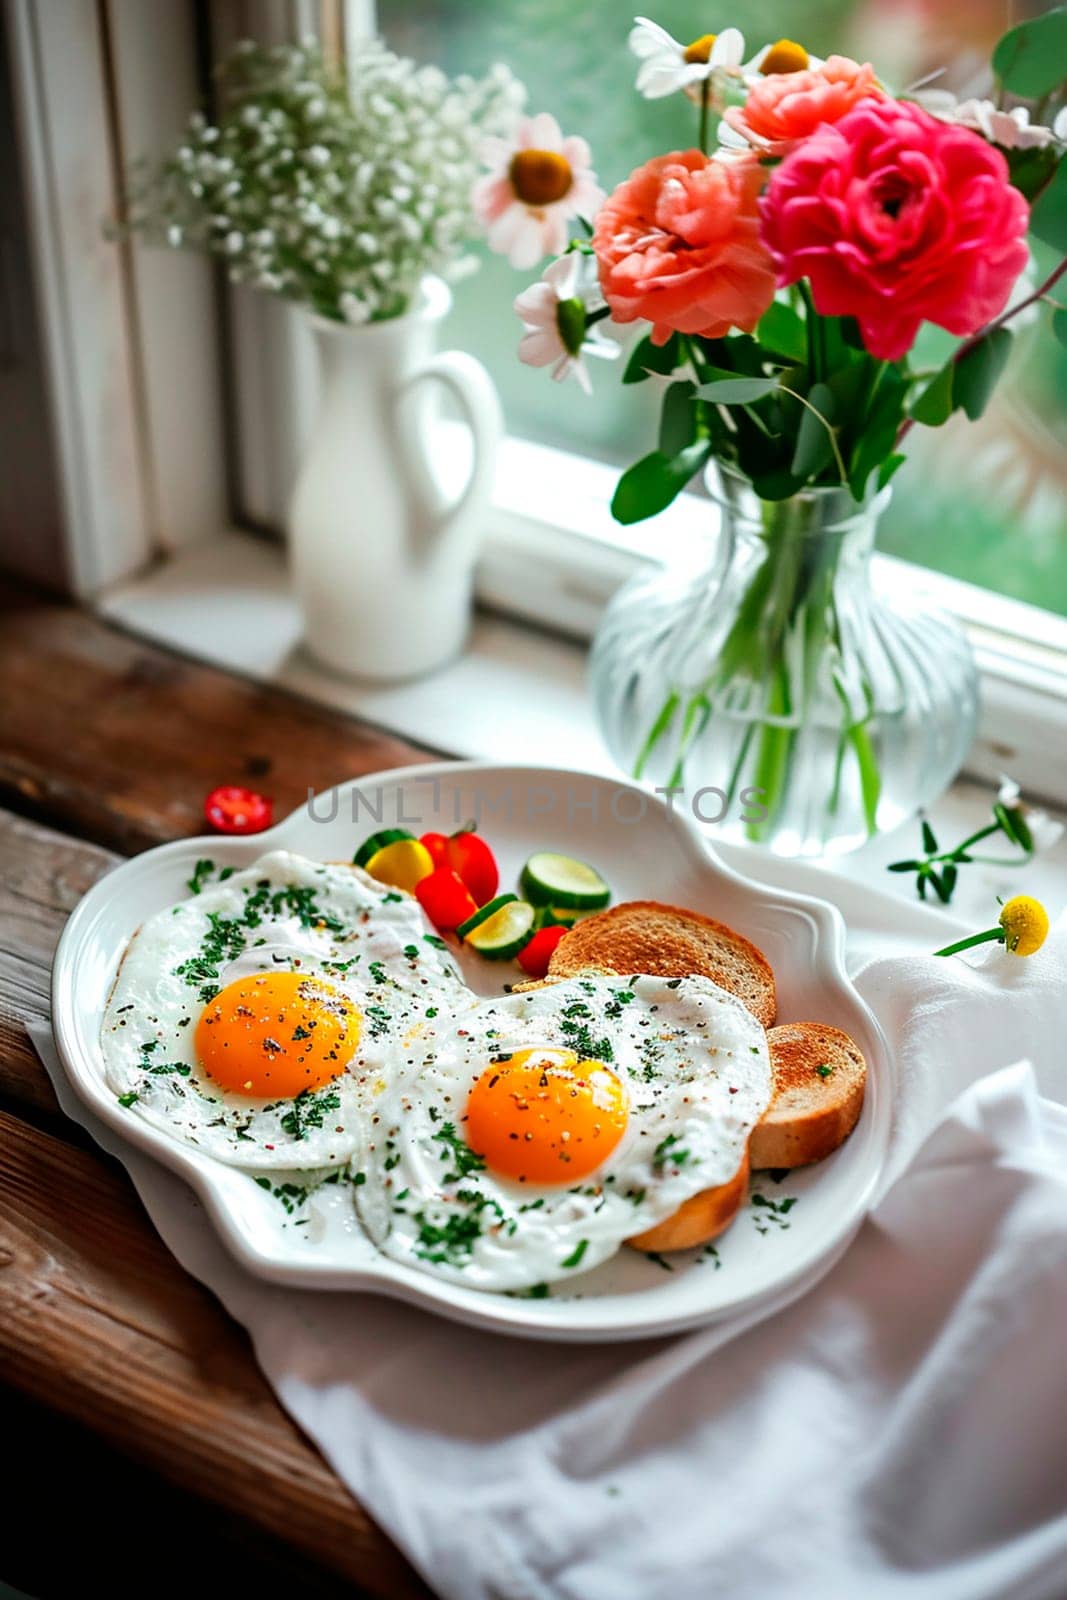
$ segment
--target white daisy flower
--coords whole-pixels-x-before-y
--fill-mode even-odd
[[[970,98],[960,101],[949,91],[941,89],[923,89],[913,96],[922,107],[939,120],[961,126],[982,134],[988,141],[1006,149],[1025,149],[1045,147],[1055,140],[1067,138],[1067,125],[1058,133],[1055,123],[1052,128],[1030,122],[1030,113],[1026,107],[1016,106],[1008,110],[1000,109],[989,99]],[[1057,124],[1063,116],[1062,111],[1057,118]]]
[[[514,310],[523,323],[524,332],[518,348],[519,360],[533,367],[551,366],[554,381],[562,381],[571,374],[588,395],[592,392],[590,379],[583,360],[583,348],[587,346],[587,290],[583,291],[583,258],[575,251],[553,261],[543,272],[540,280],[522,292],[514,302]]]
[[[997,800],[1006,809],[1020,814],[1031,837],[1035,854],[1049,850],[1059,841],[1064,831],[1063,826],[1044,811],[1033,807],[1022,801],[1020,787],[1010,776],[1002,774]]]
[[[636,82],[637,89],[647,99],[657,99],[683,90],[697,98],[703,91],[701,87],[718,71],[730,74],[740,73],[745,46],[743,36],[737,28],[727,28],[716,34],[704,34],[685,46],[657,24],[646,18],[637,17],[629,37],[629,48],[640,62]]]
[[[564,137],[554,117],[543,113],[520,122],[512,138],[494,137],[484,140],[480,155],[491,171],[475,184],[472,196],[475,212],[485,227],[490,250],[506,256],[513,267],[523,270],[534,266],[547,255],[560,255],[567,247],[569,221],[580,216],[590,221],[606,198],[597,183],[588,143],[578,136]]]

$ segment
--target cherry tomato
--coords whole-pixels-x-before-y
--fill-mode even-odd
[[[270,827],[273,813],[272,799],[240,786],[220,786],[209,793],[204,802],[204,814],[211,827],[221,833],[241,835],[258,833]]]
[[[471,826],[449,836],[439,833],[428,833],[423,835],[420,842],[427,848],[436,866],[449,868],[463,881],[479,907],[487,903],[496,894],[499,883],[499,871],[491,849]]]
[[[475,912],[478,908],[468,888],[451,868],[442,865],[416,884],[414,892],[427,917],[439,931],[452,931]]]
[[[563,937],[570,931],[565,925],[550,925],[539,930],[519,953],[516,959],[521,968],[532,978],[543,978],[547,975],[550,959]]]

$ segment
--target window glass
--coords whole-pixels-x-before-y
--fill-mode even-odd
[[[1016,340],[1011,366],[985,419],[974,425],[959,417],[935,432],[912,430],[909,465],[898,474],[880,543],[889,552],[1067,615],[1067,352],[1051,337],[1045,311]],[[633,90],[635,63],[626,46],[632,9],[616,0],[379,0],[379,22],[392,47],[419,60],[436,60],[451,72],[476,71],[504,59],[528,85],[530,109],[552,111],[566,132],[589,139],[602,185],[608,189],[649,156],[695,143],[696,111],[684,97],[645,102]],[[821,56],[837,51],[874,61],[886,80],[899,89],[945,67],[944,85],[960,93],[981,91],[991,47],[1008,25],[1049,6],[976,0],[748,0],[732,14],[712,15],[690,0],[649,0],[653,18],[682,40],[731,24],[742,26],[749,51],[786,34]],[[522,367],[514,356],[520,327],[509,309],[514,297],[535,274],[520,274],[483,251],[482,268],[458,287],[450,336],[485,360],[501,390],[511,432],[625,464],[655,446],[654,398],[642,388],[621,388],[617,366],[592,363],[595,398],[590,402],[573,383],[553,385],[545,371]],[[930,328],[916,358],[932,366],[953,343]]]

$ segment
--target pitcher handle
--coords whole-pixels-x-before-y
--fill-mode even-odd
[[[466,543],[472,547],[481,529],[478,525],[478,508],[488,504],[494,481],[497,450],[503,430],[503,418],[498,393],[485,367],[471,355],[454,349],[436,354],[404,378],[397,390],[398,405],[424,382],[440,383],[455,399],[472,435],[473,460],[469,480],[456,499],[443,504],[423,443],[400,423],[402,446],[415,491],[421,503],[433,545],[452,532],[467,531]]]

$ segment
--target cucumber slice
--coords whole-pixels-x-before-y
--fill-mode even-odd
[[[535,909],[528,903],[511,897],[490,916],[479,923],[466,937],[466,942],[482,956],[492,960],[509,960],[518,955],[530,941],[534,932]]]
[[[538,852],[529,859],[523,869],[521,878],[522,888],[531,902],[537,905],[580,910],[595,910],[606,906],[610,899],[610,889],[595,869],[587,864],[566,856],[549,852]]]
[[[355,865],[365,867],[375,854],[390,844],[401,841],[411,840],[415,837],[409,831],[402,829],[383,829],[371,835],[358,849],[353,859]]]
[[[490,900],[457,927],[456,932],[461,939],[466,939],[469,934],[506,905],[518,902],[518,896],[512,893],[505,893]]]

